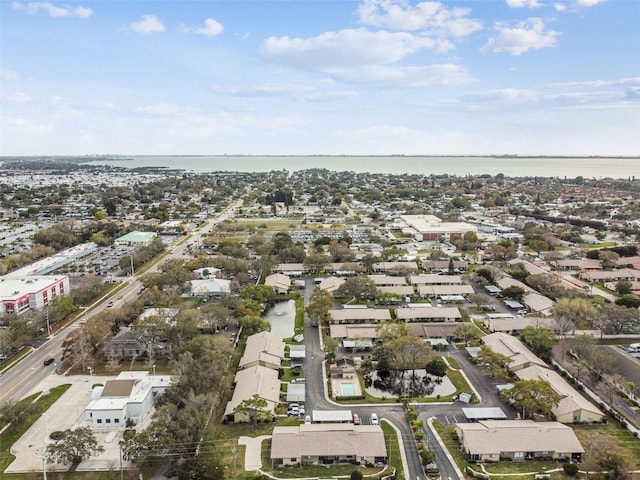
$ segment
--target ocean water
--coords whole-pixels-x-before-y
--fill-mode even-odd
[[[640,177],[640,157],[632,158],[613,157],[609,158],[597,157],[580,158],[576,157],[475,157],[396,156],[229,156],[134,156],[128,159],[93,162],[97,164],[111,165],[129,168],[146,167],[156,167],[189,171],[200,173],[218,171],[261,172],[276,170],[298,171],[314,168],[322,168],[334,171],[345,171],[396,174],[446,174],[460,176],[486,174],[495,175],[501,173],[508,177],[527,176],[573,178],[580,176],[587,178],[619,178]]]

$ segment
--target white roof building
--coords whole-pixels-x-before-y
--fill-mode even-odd
[[[123,428],[128,420],[136,424],[140,423],[147,415],[153,406],[156,397],[169,387],[171,380],[170,376],[158,375],[151,375],[146,371],[131,371],[120,373],[116,379],[106,381],[104,386],[93,387],[92,400],[85,409],[85,423],[93,428]]]

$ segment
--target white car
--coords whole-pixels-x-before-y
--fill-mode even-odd
[[[305,418],[305,419],[304,423],[306,424],[310,424],[312,423],[311,418],[308,414]]]
[[[371,423],[371,425],[379,425],[379,421],[378,417],[376,413],[372,413],[370,417]]]

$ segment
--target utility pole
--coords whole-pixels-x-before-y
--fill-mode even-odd
[[[592,434],[589,439],[589,443],[587,461],[586,465],[585,480],[589,480],[589,471],[591,464],[591,460],[593,441],[593,434]]]
[[[233,457],[233,479],[236,480],[236,450],[235,445],[232,449]]]
[[[131,269],[131,276],[133,277],[135,276],[134,269],[133,255],[130,255]]]
[[[123,472],[122,453],[122,444],[123,443],[119,442],[119,454],[120,472],[120,479],[123,480],[124,480]]]

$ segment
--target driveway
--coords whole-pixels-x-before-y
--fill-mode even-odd
[[[92,386],[96,383],[102,383],[116,377],[101,377],[85,375],[81,376],[66,376],[51,375],[37,387],[42,392],[59,385],[71,383],[71,387],[50,407],[12,447],[11,453],[17,457],[12,464],[4,471],[8,473],[23,473],[43,470],[43,454],[49,442],[48,438],[51,432],[69,429],[75,426],[82,426],[84,418],[84,409],[91,399]],[[120,452],[118,443],[121,438],[122,431],[108,430],[94,430],[99,445],[103,446],[106,451],[79,464],[77,471],[83,471],[112,470],[120,466]],[[51,463],[47,465],[47,471],[63,472],[68,470],[71,466]],[[126,469],[131,463],[124,461],[122,467]]]

